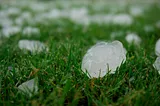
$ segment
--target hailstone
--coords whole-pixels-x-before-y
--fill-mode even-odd
[[[22,84],[18,86],[18,89],[23,93],[31,97],[32,95],[37,93],[38,91],[38,80],[39,79],[35,78],[33,79],[32,79],[23,83]]]
[[[34,27],[28,27],[30,26],[26,27],[23,29],[23,35],[31,36],[34,35],[39,35],[40,34],[40,30],[38,28]]]
[[[81,67],[83,72],[87,74],[89,76],[87,77],[95,78],[102,77],[106,75],[107,73],[112,74],[114,74],[119,66],[124,62],[125,62],[126,58],[126,50],[123,46],[123,44],[119,41],[114,41],[110,43],[104,42],[100,42],[95,45],[89,49],[83,58],[82,62],[82,66]]]
[[[119,15],[115,15],[113,18],[113,24],[120,25],[131,25],[133,22],[133,20],[131,16],[127,14],[117,14]]]
[[[158,56],[160,56],[160,38],[156,43],[155,50],[155,54]]]
[[[10,26],[8,27],[4,27],[2,30],[2,34],[3,36],[8,38],[12,35],[19,33],[21,30],[22,29],[18,26]]]
[[[38,52],[42,52],[43,50],[47,50],[48,52],[48,49],[43,43],[39,41],[29,40],[20,40],[18,44],[19,48],[23,50],[23,49],[33,52],[33,53]]]
[[[140,45],[141,41],[141,39],[137,34],[133,33],[131,33],[127,34],[127,36],[125,38],[128,43],[134,43],[136,45]]]
[[[154,61],[153,67],[157,70],[158,70],[159,75],[160,73],[160,57],[157,57],[155,63]]]

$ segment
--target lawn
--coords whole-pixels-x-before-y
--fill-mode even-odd
[[[155,45],[160,36],[160,2],[156,1],[140,2],[131,2],[127,1],[123,2],[108,2],[104,0],[100,2],[96,1],[69,1],[38,1],[32,0],[22,2],[21,0],[14,1],[3,1],[0,5],[0,106],[16,105],[51,106],[61,106],[65,105],[76,106],[76,105],[81,106],[85,105],[92,106],[129,106],[158,106],[160,103],[160,76],[157,70],[153,66],[154,61],[156,60]],[[123,45],[127,51],[125,63],[118,68],[115,74],[107,74],[103,77],[95,78],[89,78],[81,69],[82,60],[88,49],[100,41],[111,42],[118,39]],[[41,41],[48,47],[48,51],[34,52],[20,49],[18,43],[22,39]],[[35,95],[29,96],[19,91],[18,86],[27,81],[28,81],[34,78],[38,78],[38,90]],[[106,15],[109,17],[113,15],[122,14],[126,14],[132,19],[131,23],[118,23],[107,21],[108,18],[102,20]],[[141,44],[128,43],[125,38],[128,33],[136,33],[141,39]],[[28,35],[23,33],[23,29],[27,26],[35,27],[39,29],[39,33],[30,34]],[[11,29],[12,26],[16,26],[21,29],[15,33],[10,33],[5,35],[5,28]],[[130,10],[133,7],[137,8],[141,11],[136,14]],[[70,12],[65,12],[65,10],[71,11],[73,17],[63,14],[70,14]],[[75,8],[80,8],[80,10],[72,11]],[[86,16],[86,9],[87,11],[87,19]],[[54,9],[55,11],[49,12]],[[47,16],[51,13],[51,16]],[[95,15],[95,17],[90,18]]]

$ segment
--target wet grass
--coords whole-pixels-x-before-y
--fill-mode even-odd
[[[155,43],[160,37],[160,30],[153,25],[160,17],[157,13],[160,12],[160,9],[156,7],[152,7],[148,14],[146,14],[140,18],[135,18],[135,22],[132,26],[127,27],[112,25],[101,25],[93,24],[87,27],[76,25],[69,21],[63,24],[61,23],[53,22],[48,25],[37,25],[41,31],[41,36],[37,38],[33,37],[28,38],[26,37],[22,37],[20,33],[16,35],[9,38],[4,38],[1,40],[0,51],[0,104],[5,106],[10,105],[34,105],[32,106],[40,105],[45,106],[53,105],[57,106],[68,105],[74,106],[79,105],[99,106],[118,105],[123,105],[130,106],[134,105],[139,106],[143,105],[146,106],[158,106],[160,103],[160,77],[157,71],[153,67],[152,65],[156,57],[154,51]],[[84,55],[89,47],[101,40],[106,41],[112,41],[110,34],[113,32],[118,32],[118,31],[122,32],[122,36],[114,38],[117,40],[120,40],[123,44],[127,51],[127,59],[125,63],[118,69],[114,75],[107,74],[105,77],[101,78],[93,79],[89,79],[81,70],[81,62]],[[24,39],[32,39],[39,40],[45,43],[49,47],[50,51],[38,54],[33,54],[29,52],[25,53],[19,49],[17,44],[19,40]],[[26,81],[36,77],[38,77],[38,82],[39,90],[37,94],[30,98],[18,92],[17,86]],[[130,45],[125,41],[125,37],[128,31],[131,32],[135,32],[142,38],[142,42],[139,48],[134,45]],[[150,24],[153,26],[154,30],[150,32],[144,31],[144,26]],[[62,28],[62,31],[57,30],[58,28]]]

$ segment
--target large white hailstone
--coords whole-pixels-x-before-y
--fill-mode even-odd
[[[20,40],[18,44],[19,48],[23,50],[23,49],[26,50],[30,51],[34,53],[37,52],[41,52],[45,50],[49,51],[48,50],[48,48],[44,45],[45,44],[39,41],[31,40]]]
[[[23,35],[31,36],[34,35],[39,35],[40,34],[40,30],[39,29],[34,27],[28,27],[30,26],[24,28],[22,34],[23,32]]]
[[[117,68],[120,67],[121,63],[125,62],[126,58],[126,51],[123,46],[121,42],[119,41],[114,41],[110,43],[104,42],[102,42],[98,43],[89,49],[83,58],[82,62],[82,66],[81,67],[83,72],[86,72],[87,70],[87,75],[92,78],[96,78],[105,76],[107,72],[108,73],[113,74],[115,73]]]
[[[32,79],[23,83],[22,84],[18,86],[19,91],[23,93],[24,94],[25,94],[30,97],[34,94],[36,94],[38,91],[38,80],[39,79],[35,78],[33,79]]]
[[[156,42],[155,49],[155,54],[158,56],[160,56],[160,39]]]
[[[131,25],[133,22],[133,20],[131,16],[127,14],[119,14],[114,16],[112,22],[113,20],[113,24],[122,25]]]
[[[159,75],[160,73],[160,57],[157,57],[153,65],[153,67],[157,70],[158,70]]]
[[[17,26],[10,26],[8,27],[4,27],[2,30],[2,35],[5,37],[10,37],[11,35],[19,33],[21,30],[21,28]]]
[[[141,39],[137,34],[133,33],[131,33],[127,34],[127,36],[125,38],[127,42],[131,44],[132,43],[134,43],[136,45],[140,45],[141,41]]]

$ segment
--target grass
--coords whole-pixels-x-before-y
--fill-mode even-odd
[[[86,105],[101,106],[112,105],[114,106],[119,105],[142,106],[140,105],[149,106],[158,106],[160,103],[160,76],[157,71],[153,68],[152,64],[154,63],[156,57],[154,51],[156,41],[160,38],[160,30],[153,25],[160,17],[158,13],[160,10],[157,6],[153,6],[145,15],[139,18],[135,18],[135,23],[129,27],[125,27],[114,25],[102,25],[92,24],[88,27],[84,27],[79,25],[76,25],[69,21],[65,22],[64,24],[60,23],[54,22],[48,25],[42,25],[40,24],[36,26],[41,29],[41,36],[37,38],[38,37],[22,37],[22,32],[16,35],[9,38],[2,38],[0,46],[0,106],[15,105],[34,105],[32,106],[40,105],[44,106],[53,105],[59,106],[68,105],[74,106],[79,105]],[[112,75],[107,74],[105,77],[101,78],[93,79],[89,79],[81,70],[81,62],[84,55],[88,49],[98,41],[102,40],[105,41],[110,41],[111,38],[110,35],[113,31],[116,32],[121,31],[123,35],[114,39],[120,40],[123,44],[127,51],[127,59],[125,63],[116,71],[116,74]],[[43,42],[49,46],[50,51],[37,54],[33,54],[29,52],[25,53],[18,48],[17,44],[20,39],[30,39],[39,40]],[[36,77],[38,77],[38,82],[39,90],[37,94],[30,98],[18,92],[17,86],[26,81]],[[135,32],[142,38],[142,44],[138,47],[134,45],[130,45],[124,40],[125,36],[128,31]],[[150,32],[145,32],[143,29],[144,26],[150,24],[154,26],[154,30]],[[56,31],[60,26],[63,30],[62,32]]]

